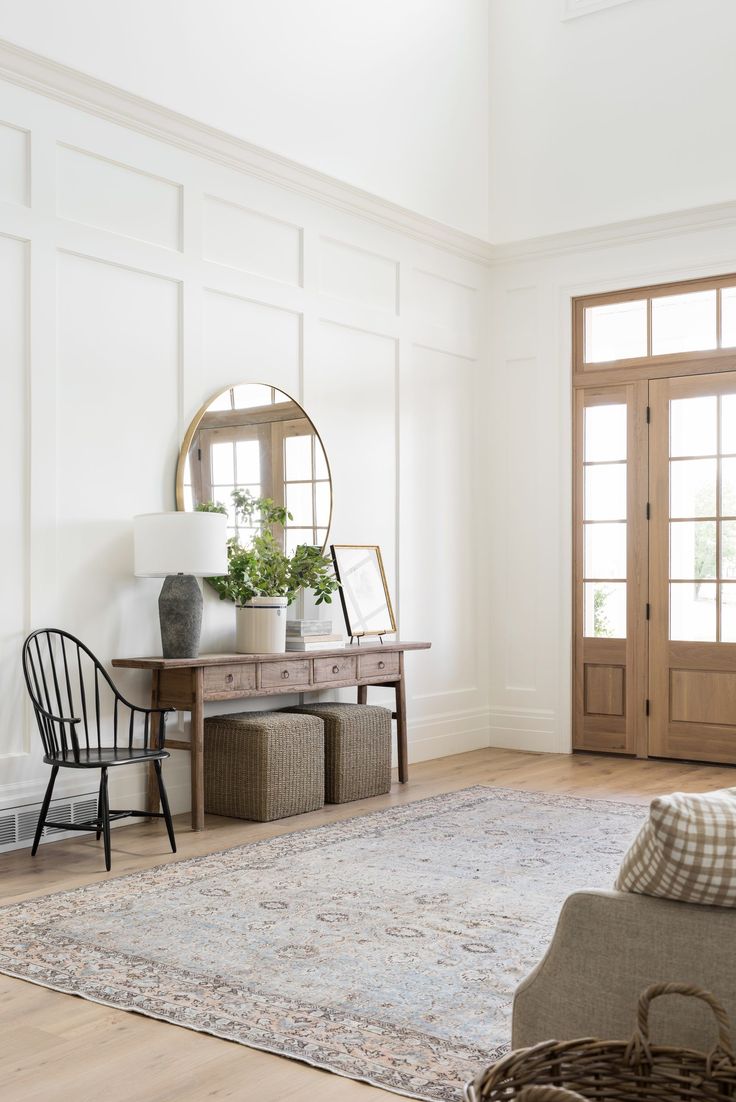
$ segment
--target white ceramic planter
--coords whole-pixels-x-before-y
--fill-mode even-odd
[[[283,653],[285,649],[287,611],[288,597],[254,597],[243,606],[236,606],[236,652],[246,654],[269,653]]]

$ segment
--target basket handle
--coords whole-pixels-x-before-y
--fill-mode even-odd
[[[707,1004],[713,1012],[718,1028],[718,1039],[708,1058],[709,1066],[717,1055],[725,1056],[731,1063],[735,1062],[731,1034],[730,1019],[720,1002],[710,993],[696,986],[680,983],[663,983],[653,985],[646,989],[639,998],[637,1013],[637,1028],[632,1038],[630,1050],[649,1055],[649,1011],[653,1000],[664,995],[675,994],[699,999]]]
[[[576,1092],[563,1088],[551,1086],[527,1086],[516,1098],[516,1102],[586,1102],[585,1098]]]

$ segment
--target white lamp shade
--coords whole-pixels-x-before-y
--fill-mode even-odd
[[[134,574],[140,577],[165,577],[172,574],[183,574],[205,577],[221,576],[227,574],[227,517],[220,513],[192,512],[140,514],[134,517]]]

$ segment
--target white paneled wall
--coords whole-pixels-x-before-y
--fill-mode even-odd
[[[467,254],[449,232],[447,250],[414,222],[398,230],[396,217],[359,217],[318,184],[282,186],[235,166],[232,157],[198,156],[182,142],[158,140],[139,125],[124,126],[23,87],[3,82],[0,86],[0,271],[2,366],[0,378],[6,460],[0,550],[0,806],[36,800],[47,777],[25,702],[19,663],[21,641],[29,629],[58,623],[84,639],[102,658],[157,651],[157,581],[132,578],[132,515],[174,508],[174,475],[179,443],[191,415],[218,388],[237,381],[271,382],[302,400],[324,438],[335,486],[333,541],[381,544],[404,638],[431,638],[433,651],[409,658],[410,755],[414,760],[488,745],[487,609],[483,608],[486,478],[476,437],[484,416],[488,268]],[[233,608],[206,591],[203,649],[228,649],[234,642]],[[166,766],[176,809],[188,805],[188,756],[177,752]],[[117,673],[116,680],[143,702],[147,689],[145,675]],[[70,794],[84,784],[74,775],[63,779]]]

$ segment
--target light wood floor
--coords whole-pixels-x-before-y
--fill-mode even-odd
[[[230,1099],[245,1102],[389,1102],[395,1095],[284,1059],[141,1016],[111,1009],[0,975],[0,1095],[5,1102],[197,1102]],[[589,755],[538,755],[496,749],[478,751],[412,766],[409,786],[394,785],[390,795],[269,824],[255,824],[209,816],[205,832],[193,835],[184,816],[177,821],[179,855],[170,855],[160,824],[143,823],[113,831],[113,874],[121,874],[340,819],[479,783],[524,789],[589,795],[645,803],[654,795],[675,790],[700,791],[736,784],[736,768],[631,760]],[[0,856],[0,892],[4,903],[103,880],[101,845],[87,835],[42,846],[34,861],[27,849]]]

